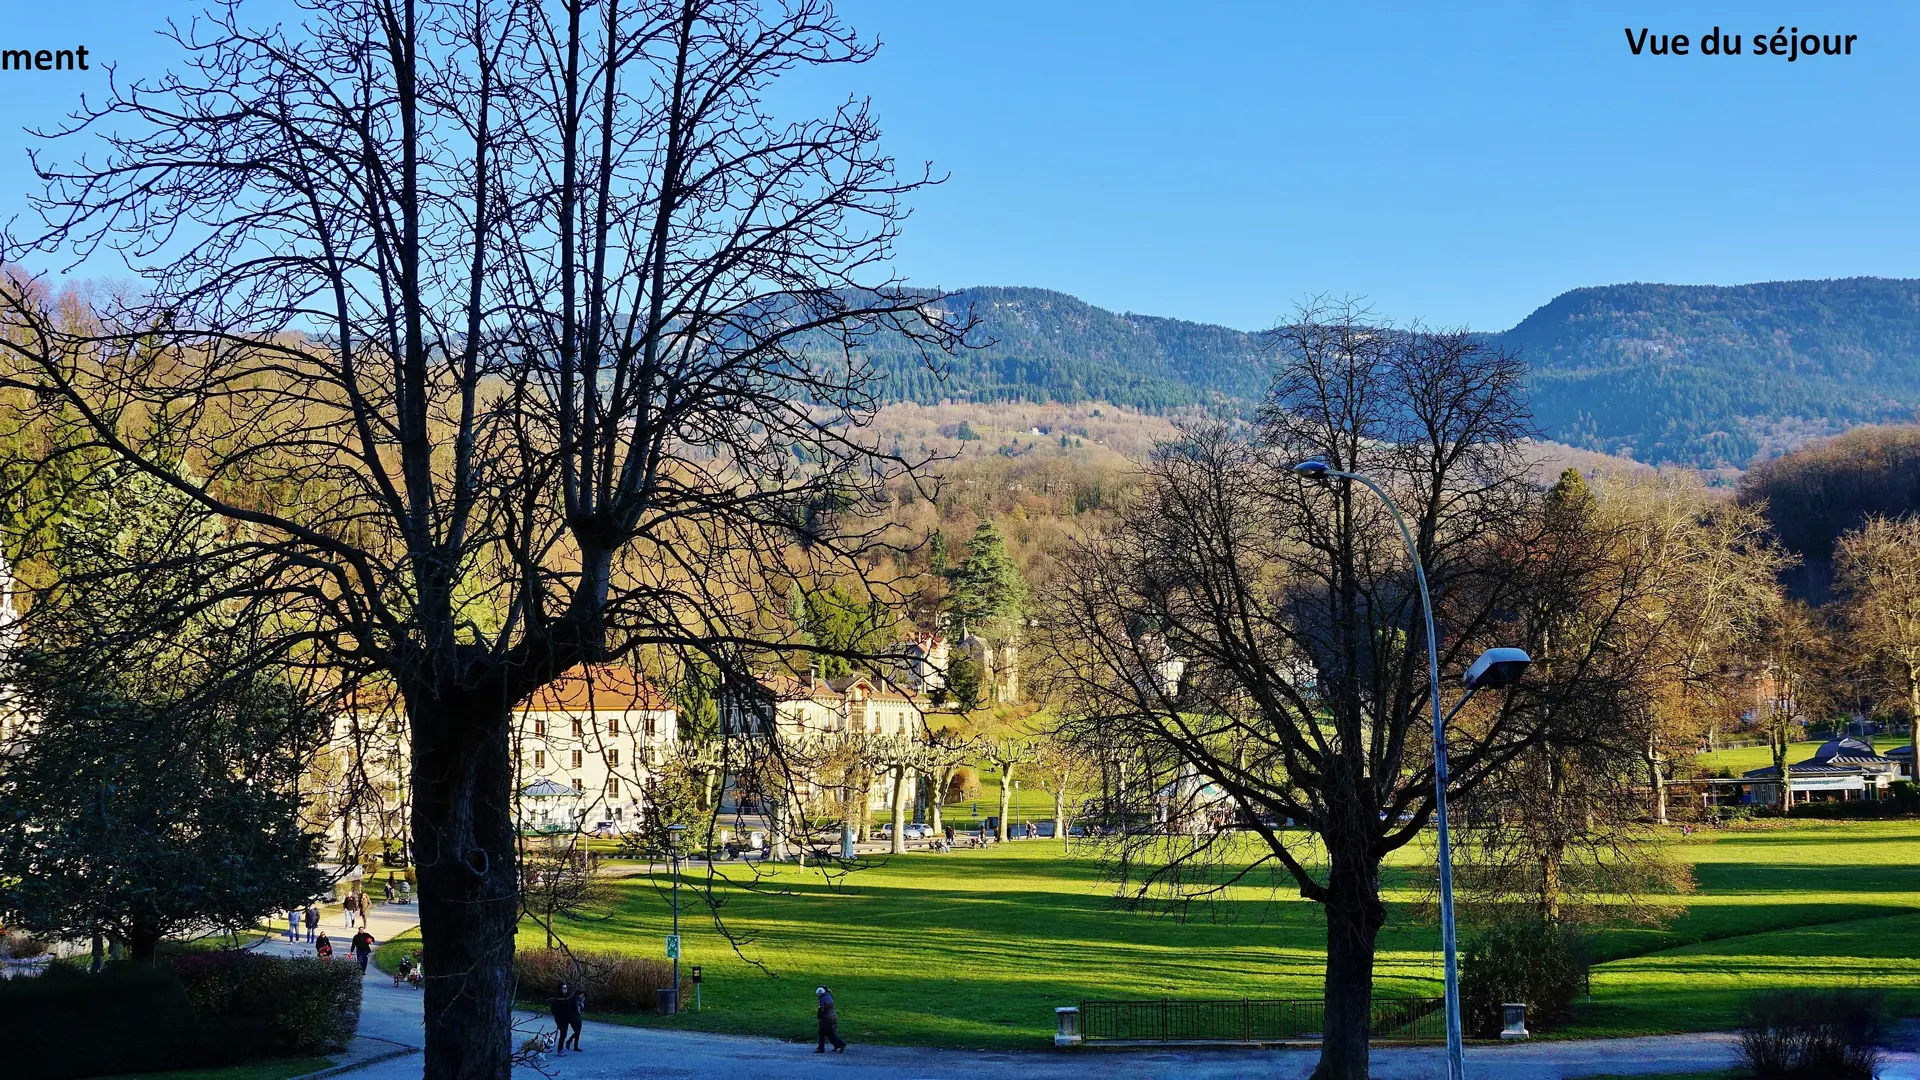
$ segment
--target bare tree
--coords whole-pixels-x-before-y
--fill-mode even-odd
[[[899,333],[933,351],[954,345],[967,326],[919,317],[923,302],[883,270],[910,194],[927,176],[898,176],[864,101],[787,123],[762,106],[772,83],[794,69],[864,62],[873,52],[819,0],[765,6],[737,0],[312,0],[300,24],[253,30],[231,6],[166,32],[182,49],[168,74],[84,108],[35,161],[48,184],[38,204],[44,230],[8,236],[0,257],[124,255],[139,289],[98,305],[92,327],[65,330],[33,283],[11,276],[0,291],[8,379],[80,416],[95,444],[248,528],[224,555],[250,561],[255,591],[276,598],[300,650],[346,675],[387,679],[405,702],[427,991],[426,1076],[506,1078],[517,892],[509,735],[514,705],[570,667],[647,649],[705,653],[722,671],[741,672],[750,652],[792,645],[770,621],[764,581],[840,573],[876,534],[848,527],[910,463],[877,452],[864,426],[875,399],[859,346],[871,333]]]
[[[1049,737],[1038,742],[1033,769],[1034,781],[1052,797],[1054,805],[1054,828],[1063,853],[1071,852],[1070,830],[1082,807],[1097,789],[1100,771],[1096,760],[1085,748],[1067,739]]]
[[[1037,758],[1036,748],[1031,740],[1025,737],[1010,734],[982,739],[978,744],[983,757],[994,764],[1000,775],[999,786],[999,810],[996,834],[998,840],[1005,842],[1010,838],[1009,820],[1013,787],[1019,766],[1034,762]]]
[[[1837,583],[1845,594],[1848,625],[1861,651],[1877,659],[1889,697],[1905,709],[1913,727],[1915,743],[1920,746],[1920,517],[1895,518],[1872,517],[1860,528],[1843,536],[1837,546]]]
[[[1260,839],[1259,857],[1244,863],[1245,847],[1203,831],[1174,843],[1131,830],[1152,848],[1149,875],[1174,885],[1203,860],[1235,860],[1196,883],[1212,893],[1276,862],[1306,897],[1323,905],[1328,924],[1322,1080],[1365,1078],[1375,938],[1386,916],[1379,885],[1380,861],[1431,824],[1434,769],[1421,734],[1429,725],[1425,629],[1410,566],[1397,531],[1371,493],[1343,482],[1324,488],[1292,475],[1290,464],[1310,456],[1378,478],[1407,514],[1434,596],[1442,666],[1455,673],[1491,644],[1538,648],[1518,614],[1567,584],[1568,569],[1545,557],[1539,502],[1517,450],[1530,429],[1523,399],[1524,364],[1467,334],[1395,330],[1350,307],[1312,309],[1273,335],[1282,360],[1257,441],[1222,426],[1197,427],[1155,453],[1140,493],[1115,531],[1069,557],[1051,597],[1049,630],[1075,729],[1136,762],[1120,822],[1155,819],[1144,803],[1187,788],[1220,792],[1208,816],[1231,814]],[[1527,685],[1500,700],[1479,703],[1452,728],[1450,789],[1468,792],[1551,732],[1577,739],[1579,709],[1548,707],[1542,689]],[[1595,633],[1568,651],[1554,694],[1574,698],[1609,694],[1604,665],[1585,665],[1579,651],[1609,648],[1609,635]],[[1312,841],[1283,827],[1303,822],[1324,848],[1324,866],[1316,865]],[[1163,677],[1169,653],[1188,662],[1178,682]]]
[[[921,754],[928,788],[927,802],[929,827],[935,834],[943,833],[943,809],[952,780],[957,771],[978,756],[979,748],[973,739],[964,737],[951,728],[942,728],[929,732]]]

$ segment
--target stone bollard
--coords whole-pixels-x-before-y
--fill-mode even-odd
[[[1079,1007],[1056,1007],[1057,1028],[1054,1041],[1056,1047],[1072,1047],[1081,1045],[1083,1040]]]
[[[1503,1003],[1504,1027],[1500,1034],[1501,1039],[1507,1041],[1519,1041],[1528,1039],[1530,1035],[1525,1025],[1526,1003]]]

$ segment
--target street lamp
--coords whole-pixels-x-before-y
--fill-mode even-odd
[[[1448,781],[1445,726],[1480,687],[1503,688],[1515,684],[1532,661],[1523,650],[1511,648],[1488,649],[1468,668],[1464,681],[1466,693],[1451,713],[1442,714],[1436,632],[1426,577],[1414,537],[1390,496],[1376,483],[1362,474],[1334,469],[1325,461],[1313,459],[1296,463],[1290,470],[1301,477],[1325,481],[1336,476],[1359,482],[1373,492],[1388,509],[1400,531],[1414,569],[1426,626],[1435,774],[1435,813],[1440,881],[1449,1080],[1464,1080],[1463,1042],[1459,998],[1456,935],[1453,900],[1452,873],[1446,793]]]
[[[673,927],[672,932],[672,981],[674,1013],[678,1014],[680,980],[679,973],[681,946],[679,923],[679,902],[678,897],[680,884],[679,859],[679,845],[686,828],[684,824],[677,823],[667,827],[670,866],[673,877],[672,896]]]

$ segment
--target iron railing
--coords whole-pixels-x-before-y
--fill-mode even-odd
[[[1324,1001],[1319,999],[1253,1000],[1166,1000],[1090,1001],[1080,1003],[1080,1030],[1088,1042],[1191,1042],[1246,1043],[1319,1040],[1324,1029]],[[1445,1038],[1445,1015],[1443,998],[1382,999],[1371,1003],[1370,1036],[1376,1040],[1439,1040]]]

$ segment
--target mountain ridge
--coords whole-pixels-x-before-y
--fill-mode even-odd
[[[1775,281],[1726,286],[1635,282],[1574,288],[1551,298],[1510,329],[1485,335],[1527,359],[1536,417],[1547,437],[1577,447],[1661,464],[1731,467],[1858,424],[1906,421],[1920,411],[1920,279],[1856,277]],[[977,286],[950,292],[939,304],[955,315],[971,306],[990,345],[951,359],[941,379],[925,369],[916,352],[877,341],[868,350],[886,400],[934,404],[941,401],[1108,402],[1151,412],[1196,405],[1243,412],[1263,394],[1272,367],[1258,333],[1173,317],[1109,311],[1058,290],[1021,286]]]

